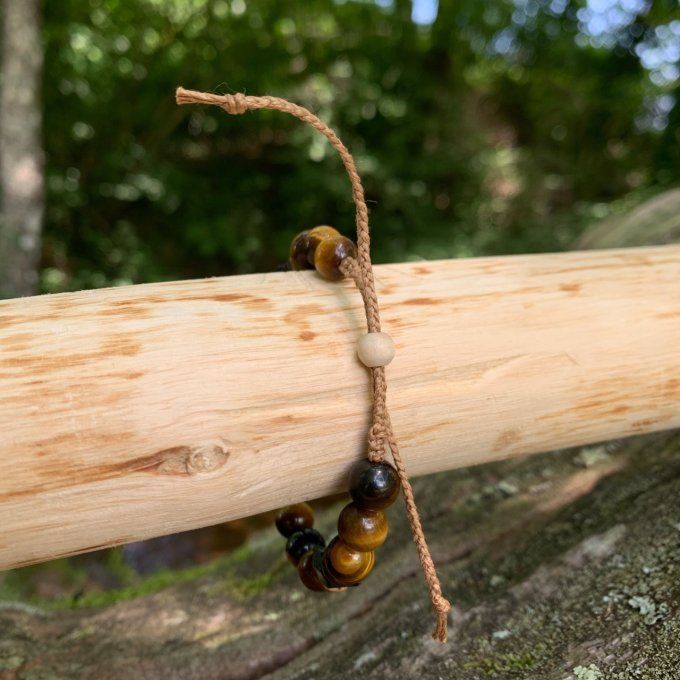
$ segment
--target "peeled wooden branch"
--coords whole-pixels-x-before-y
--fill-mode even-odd
[[[0,458],[5,468],[0,479],[0,568],[6,568],[224,521],[341,490],[351,462],[362,455],[368,412],[368,377],[353,353],[364,323],[359,296],[351,283],[327,284],[311,273],[279,273],[157,284],[3,301],[0,305]],[[667,247],[387,265],[375,268],[385,328],[396,340],[398,354],[389,368],[393,419],[410,472],[416,475],[566,446],[680,426],[680,247]]]

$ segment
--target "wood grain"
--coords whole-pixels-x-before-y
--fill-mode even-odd
[[[350,463],[361,456],[368,415],[367,375],[353,353],[364,323],[359,295],[349,282],[328,285],[308,271],[165,283],[0,301],[0,487],[0,568],[7,568],[224,521],[342,490]],[[388,370],[390,410],[408,468],[416,475],[561,447],[680,426],[680,246],[385,265],[375,268],[385,330],[394,336],[398,354]]]

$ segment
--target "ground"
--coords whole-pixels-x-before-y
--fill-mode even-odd
[[[0,602],[0,679],[113,678],[291,679],[358,678],[571,678],[580,680],[679,677],[680,513],[680,432],[649,436],[480,466],[418,479],[414,485],[431,548],[441,574],[444,590],[454,604],[448,642],[442,646],[429,638],[434,621],[401,503],[390,509],[391,536],[379,552],[375,573],[361,586],[341,594],[316,594],[303,591],[282,555],[282,541],[273,528],[259,533],[243,548],[223,560],[181,572],[152,576],[134,589],[50,603]],[[322,510],[317,523],[330,536],[341,502]]]

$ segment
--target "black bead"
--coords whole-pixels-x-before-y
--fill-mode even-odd
[[[352,498],[359,507],[372,510],[384,509],[393,503],[399,494],[400,484],[397,472],[391,465],[385,462],[372,462],[365,460],[357,464],[350,475],[349,487]]]
[[[303,555],[316,547],[325,547],[325,540],[319,532],[311,528],[307,528],[291,535],[286,544],[286,554],[289,560],[293,565],[297,566]]]
[[[303,584],[309,589],[313,591],[325,591],[329,589],[326,581],[321,571],[321,561],[323,557],[323,549],[319,547],[305,553],[300,560],[297,568],[299,576]]]

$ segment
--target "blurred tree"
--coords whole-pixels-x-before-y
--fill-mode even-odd
[[[410,1],[246,0],[65,0],[45,5],[46,70],[45,121],[48,162],[48,205],[42,285],[48,291],[184,277],[270,270],[285,259],[288,242],[297,230],[327,221],[350,233],[354,224],[347,180],[323,140],[281,114],[259,112],[236,118],[205,109],[175,107],[172,94],[177,84],[197,89],[277,94],[308,105],[338,130],[357,157],[372,208],[376,261],[565,249],[590,222],[680,183],[673,65],[680,35],[680,17],[675,3],[555,0],[441,1],[427,24],[415,24]]]
[[[4,0],[2,8],[2,85],[0,95],[0,185],[2,192],[2,211],[0,215],[0,298],[33,294],[37,291],[43,215],[44,209],[43,155],[41,143],[42,114],[40,100],[43,59],[39,0]]]

